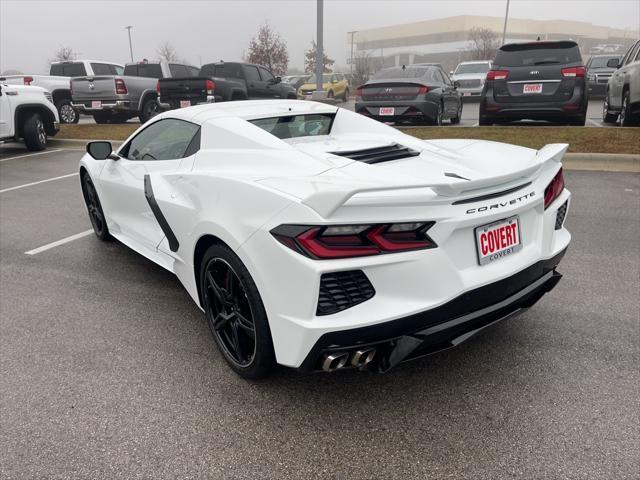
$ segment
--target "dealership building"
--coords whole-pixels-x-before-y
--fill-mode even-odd
[[[463,15],[445,18],[364,30],[347,35],[348,49],[353,44],[354,56],[365,55],[379,65],[390,66],[426,62],[440,62],[448,69],[452,68],[465,57],[465,52],[469,47],[468,31],[474,28],[487,28],[502,36],[504,17],[495,17]],[[581,22],[561,20],[529,20],[514,18],[509,18],[507,29],[506,42],[519,42],[540,39],[545,40],[572,39],[578,42],[585,57],[598,46],[606,45],[623,50],[639,37],[639,31],[617,29]]]

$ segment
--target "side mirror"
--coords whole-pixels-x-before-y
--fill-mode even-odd
[[[120,158],[118,156],[112,153],[113,152],[111,143],[107,141],[94,141],[88,143],[86,149],[90,156],[96,160],[104,160],[108,159],[117,160]]]
[[[275,83],[280,83],[282,82],[282,78],[280,76],[276,76],[275,79]]]
[[[460,82],[456,80],[454,82],[453,80],[453,85],[455,89],[459,88],[460,86]]]
[[[619,60],[614,58],[615,59],[612,59],[608,60],[607,65],[607,67],[612,68],[618,69],[621,65],[620,66]]]
[[[450,70],[449,74],[452,75],[454,75],[454,71],[452,70]]]

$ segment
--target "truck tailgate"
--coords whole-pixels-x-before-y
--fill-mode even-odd
[[[160,92],[160,101],[164,103],[170,103],[174,108],[186,105],[180,102],[189,102],[190,106],[207,101],[207,95],[213,95],[207,92],[207,81],[211,82],[211,80],[203,77],[185,77],[183,78],[168,78],[159,80]]]
[[[112,99],[116,97],[115,84],[115,76],[96,76],[94,77],[84,77],[72,78],[71,83],[72,97],[74,101],[80,101],[94,99]]]

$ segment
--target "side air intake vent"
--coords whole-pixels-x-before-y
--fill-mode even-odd
[[[359,150],[338,152],[330,152],[331,154],[348,158],[366,163],[372,164],[412,157],[420,155],[420,152],[401,145],[396,143],[386,146]]]
[[[321,278],[319,296],[316,315],[320,316],[325,315],[329,315],[349,308],[365,301],[371,298],[375,295],[375,291],[372,285],[364,273],[358,269],[354,271],[348,271],[323,274]]]
[[[568,204],[567,200],[557,211],[556,215],[555,230],[559,230],[561,229],[564,222],[567,211]]]

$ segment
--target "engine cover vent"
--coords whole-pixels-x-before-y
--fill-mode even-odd
[[[420,152],[396,143],[385,146],[358,150],[338,152],[329,152],[331,154],[348,158],[366,163],[372,164],[412,157],[420,155]]]

